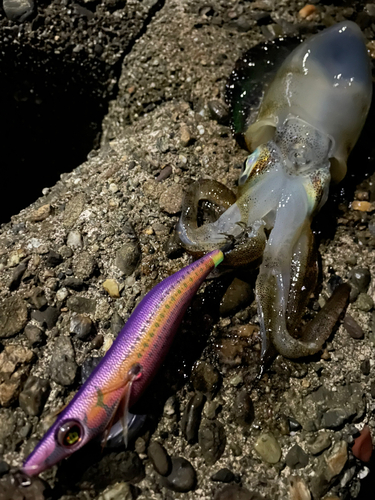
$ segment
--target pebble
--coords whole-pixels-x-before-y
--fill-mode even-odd
[[[70,323],[70,333],[74,335],[81,340],[85,340],[89,337],[92,332],[93,328],[93,323],[91,319],[87,316],[82,314],[76,314],[71,318]]]
[[[346,313],[344,318],[343,325],[345,329],[348,333],[353,339],[362,339],[364,336],[364,332],[363,330],[356,320],[348,313]]]
[[[86,205],[86,197],[84,193],[79,193],[74,196],[69,201],[65,207],[64,218],[63,223],[66,228],[71,228],[74,224],[84,209]]]
[[[113,298],[119,298],[120,296],[119,288],[117,282],[113,279],[108,279],[104,281],[102,285],[105,291]]]
[[[9,472],[10,468],[6,461],[0,460],[0,477],[1,477],[5,474]]]
[[[0,308],[0,338],[8,338],[13,336],[20,332],[26,325],[28,320],[28,316],[27,305],[23,299],[16,295],[3,301]]]
[[[166,189],[161,195],[159,201],[160,209],[170,215],[174,215],[180,212],[183,198],[184,196],[183,188],[178,184],[174,184]]]
[[[81,233],[77,230],[73,230],[69,232],[67,239],[67,246],[73,249],[79,249],[83,247],[83,242]]]
[[[15,250],[10,253],[7,262],[7,266],[11,268],[12,267],[14,267],[18,265],[22,259],[26,257],[26,253],[25,249],[21,248],[16,250]]]
[[[61,254],[53,250],[49,250],[49,251],[46,257],[46,266],[52,268],[57,266],[61,263],[63,262],[63,258]]]
[[[25,327],[24,332],[25,334],[31,347],[38,347],[44,344],[46,340],[47,336],[46,335],[41,329],[34,325],[30,324],[29,324]]]
[[[172,464],[170,457],[165,449],[161,444],[156,441],[152,441],[149,446],[147,452],[148,456],[151,461],[154,468],[159,474],[163,476],[167,476],[171,472]]]
[[[271,464],[276,464],[280,460],[281,456],[281,449],[279,444],[273,434],[269,433],[261,434],[255,443],[254,447],[256,451],[262,459],[264,461]]]
[[[195,391],[200,392],[206,395],[208,399],[211,399],[214,394],[215,394],[221,383],[221,376],[219,372],[215,367],[208,363],[204,361],[198,361],[194,366],[190,377]]]
[[[3,0],[3,8],[7,18],[13,21],[24,22],[34,11],[34,0]],[[38,211],[39,213],[39,217],[41,217],[44,207],[40,207],[39,209],[34,212],[34,217],[38,217]],[[43,220],[43,218],[37,218],[36,220]],[[50,214],[48,213],[46,217]]]
[[[178,241],[178,240],[175,233],[166,241],[163,247],[163,251],[165,252],[167,258],[170,259],[175,259],[181,257],[183,253],[183,249]]]
[[[226,438],[224,426],[218,420],[209,420],[205,419],[201,423],[198,434],[198,440],[201,451],[207,465],[213,465],[218,460],[219,460],[223,453],[226,445]]]
[[[96,304],[95,300],[79,296],[71,296],[67,301],[67,306],[69,310],[79,313],[85,313],[94,314],[96,309]]]
[[[180,143],[182,147],[186,147],[192,144],[194,141],[195,140],[191,133],[189,129],[186,125],[182,125],[180,131]]]
[[[19,393],[21,386],[21,384],[27,375],[30,369],[30,364],[35,360],[35,354],[29,349],[25,347],[17,345],[9,345],[4,348],[0,355],[0,404],[6,407],[12,404],[16,399]]]
[[[360,369],[362,373],[362,374],[366,376],[370,374],[370,361],[369,359],[365,359],[367,360],[362,361],[360,365]]]
[[[201,415],[202,411],[206,398],[202,393],[197,392],[190,398],[186,406],[182,416],[181,423],[181,428],[184,435],[188,443],[193,443],[197,442],[198,436],[198,431],[201,419]]]
[[[316,12],[316,8],[315,5],[310,4],[306,4],[302,9],[300,9],[299,13],[298,13],[301,19],[305,19],[309,16],[310,16]]]
[[[374,203],[373,203],[366,201],[359,201],[355,200],[351,202],[351,209],[354,210],[365,212],[370,212],[374,211],[375,207]]]
[[[95,258],[87,251],[83,251],[74,257],[73,264],[73,268],[75,276],[80,279],[84,280],[88,279],[93,275],[95,271],[97,266]]]
[[[246,489],[234,484],[230,485],[226,485],[223,489],[217,491],[214,496],[214,500],[263,500],[263,497],[258,493],[252,492]]]
[[[59,337],[55,342],[53,348],[53,352],[50,364],[50,372],[52,380],[61,385],[68,386],[74,382],[78,368],[75,359],[74,349],[69,338],[65,337]]]
[[[246,305],[250,304],[254,300],[254,295],[253,288],[248,283],[237,278],[235,278],[229,286],[226,291],[220,303],[220,315],[225,316],[231,314]]]
[[[29,376],[22,391],[19,396],[19,403],[22,409],[29,415],[33,416],[37,416],[41,414],[48,397],[50,389],[49,381],[35,376]]]
[[[333,409],[328,411],[324,413],[321,419],[321,427],[328,429],[335,429],[339,428],[348,420],[350,416],[346,410],[342,408]]]
[[[308,487],[303,479],[297,476],[292,476],[290,479],[289,496],[289,500],[311,500],[311,494]]]
[[[116,253],[115,265],[123,272],[125,276],[130,276],[135,270],[138,266],[140,262],[141,256],[141,250],[138,241],[131,241],[133,242],[128,242],[121,247]]]
[[[314,455],[318,455],[331,446],[332,442],[331,438],[329,433],[328,433],[324,431],[319,433],[318,434],[315,440],[311,443],[307,445],[307,447],[310,453]]]
[[[221,125],[225,125],[228,123],[229,119],[229,112],[227,107],[223,102],[214,100],[212,101],[208,101],[207,105],[209,113],[211,118]]]
[[[166,167],[162,169],[158,175],[155,180],[158,182],[161,182],[169,177],[172,173],[172,171],[173,171],[171,166],[166,166]]]
[[[211,476],[211,480],[217,482],[229,483],[235,480],[235,476],[232,471],[226,468],[223,468]]]
[[[56,300],[60,302],[62,302],[67,298],[69,294],[68,290],[64,287],[60,289],[56,292]]]
[[[73,277],[69,277],[62,281],[62,286],[76,291],[80,291],[85,288],[85,284],[84,283],[81,279]]]
[[[359,436],[354,440],[354,444],[352,448],[352,452],[354,456],[363,462],[369,462],[371,458],[373,451],[373,447],[371,433],[370,428],[366,425],[365,425]]]
[[[327,467],[326,472],[326,476],[329,481],[338,475],[343,469],[347,461],[348,456],[347,451],[347,443],[344,441],[338,441],[333,447],[326,459]]]
[[[370,310],[374,308],[374,302],[373,300],[368,294],[364,293],[360,293],[355,303],[356,308],[364,312],[367,312],[372,311]]]
[[[42,308],[47,304],[47,300],[44,293],[44,290],[39,287],[34,287],[31,291],[28,300],[33,307],[37,309],[41,309]]]
[[[196,484],[196,473],[193,467],[189,461],[182,457],[172,458],[172,467],[171,471],[169,475],[161,478],[162,485],[173,491],[178,492],[187,492],[193,490]]]
[[[133,500],[135,497],[133,493],[133,486],[128,483],[123,482],[119,482],[118,484],[112,485],[107,488],[98,496],[98,500]]]
[[[12,273],[12,276],[8,286],[10,291],[12,291],[16,290],[19,286],[21,282],[21,280],[27,268],[27,264],[25,263],[21,263],[16,267],[15,267]]]
[[[31,312],[31,318],[35,320],[42,326],[46,326],[48,330],[52,329],[56,325],[58,318],[60,314],[59,310],[56,307],[50,306],[43,311],[35,310]]]
[[[236,396],[233,409],[234,411],[235,419],[238,424],[243,426],[247,426],[251,425],[254,420],[255,415],[254,410],[254,406],[252,401],[246,389],[247,388],[242,388]]]
[[[111,318],[111,333],[116,337],[122,329],[125,323],[123,319],[118,313],[119,312],[115,311]]]
[[[285,457],[286,465],[293,469],[298,469],[306,467],[310,458],[308,456],[300,446],[296,444],[289,450]]]

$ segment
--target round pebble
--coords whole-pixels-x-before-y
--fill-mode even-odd
[[[167,477],[162,477],[162,484],[169,489],[176,492],[186,492],[190,491],[195,488],[196,482],[196,473],[193,467],[188,460],[182,457],[172,458],[172,468],[170,473]]]
[[[156,441],[152,441],[149,446],[147,452],[148,456],[150,459],[156,471],[163,476],[167,476],[171,472],[172,464],[171,460],[166,450],[161,444]]]
[[[279,444],[275,437],[270,433],[266,433],[259,436],[254,446],[256,451],[262,459],[264,461],[271,464],[276,464],[280,460],[281,456],[281,449]]]

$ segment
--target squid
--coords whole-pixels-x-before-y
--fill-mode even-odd
[[[230,235],[237,243],[225,259],[228,266],[260,265],[255,290],[262,337],[262,355],[273,345],[279,353],[288,358],[298,358],[313,355],[322,348],[339,316],[329,312],[346,306],[350,285],[343,285],[297,339],[295,333],[310,295],[316,286],[318,269],[311,223],[314,216],[328,199],[330,181],[340,182],[347,172],[347,159],[358,138],[365,121],[371,103],[372,85],[370,63],[363,34],[354,22],[346,21],[337,24],[313,36],[297,46],[280,65],[264,94],[256,118],[247,119],[245,110],[240,118],[246,123],[243,136],[250,153],[244,164],[238,182],[238,195],[214,180],[201,180],[193,183],[187,191],[177,229],[178,236],[183,247],[192,254],[199,256],[223,245]],[[203,199],[217,204],[225,210],[216,221],[198,226],[197,219],[199,201]],[[246,83],[235,74],[229,83],[229,89],[243,85],[242,97],[247,94]]]

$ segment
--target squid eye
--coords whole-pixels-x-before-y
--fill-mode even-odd
[[[60,445],[65,448],[72,448],[80,443],[83,437],[84,433],[83,427],[78,421],[72,420],[67,420],[61,424],[57,431],[57,440]]]

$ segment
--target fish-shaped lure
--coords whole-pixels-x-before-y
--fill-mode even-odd
[[[59,415],[57,419],[25,461],[22,468],[23,472],[30,476],[37,475],[79,449],[96,436],[106,433],[115,421],[122,418],[124,422],[124,431],[126,440],[126,428],[127,409],[133,405],[153,378],[165,357],[178,327],[191,300],[206,277],[225,258],[222,250],[215,250],[167,278],[153,288],[137,306],[106,355],[68,405]]]

